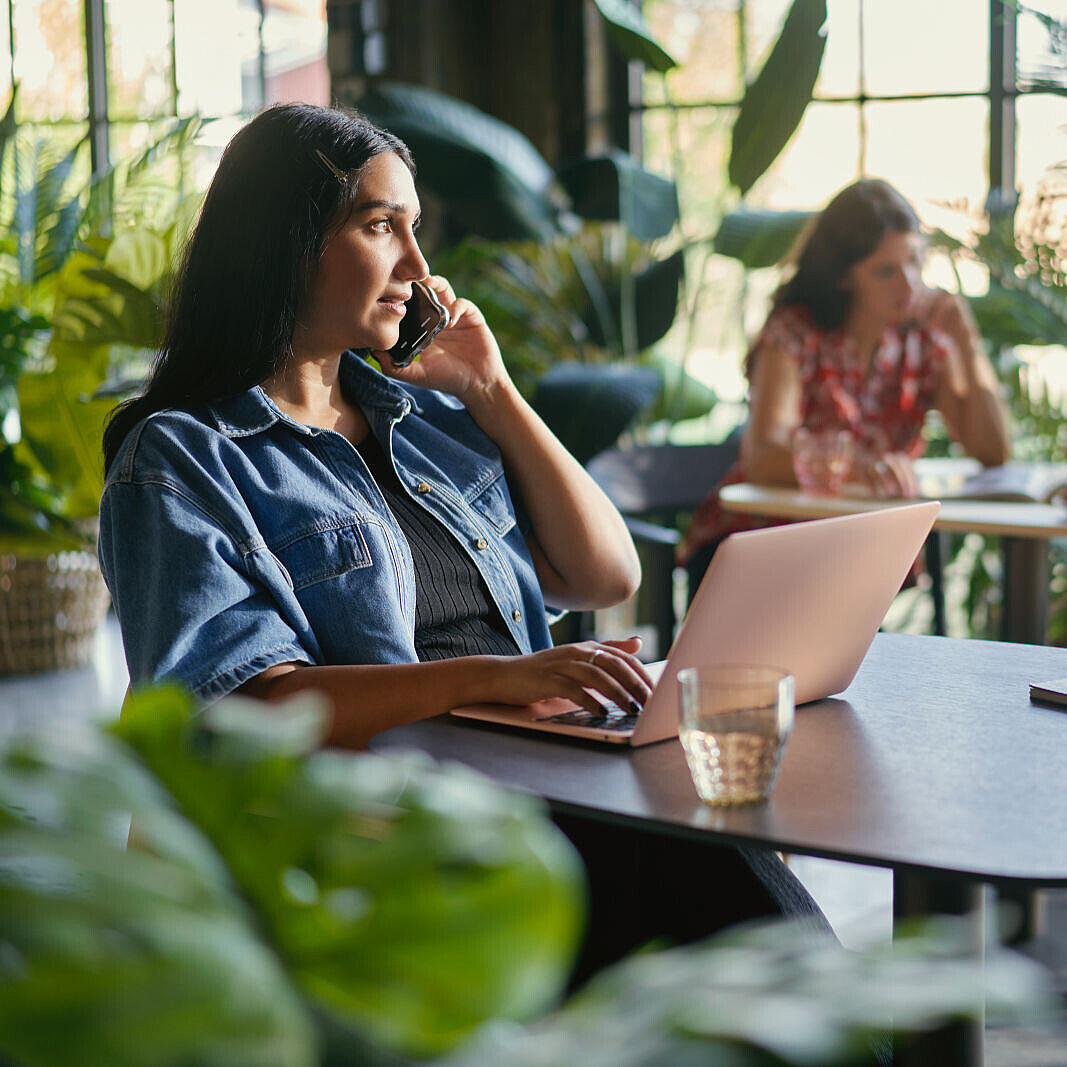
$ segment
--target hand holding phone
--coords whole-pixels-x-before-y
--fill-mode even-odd
[[[406,303],[406,313],[401,321],[398,342],[386,353],[393,367],[399,369],[409,366],[418,354],[428,346],[439,331],[449,324],[450,314],[430,287],[418,280],[412,283],[412,296]]]

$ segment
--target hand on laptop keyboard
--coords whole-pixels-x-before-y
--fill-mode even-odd
[[[498,684],[491,696],[494,702],[525,706],[547,699],[560,698],[580,706],[590,717],[609,718],[603,707],[615,703],[623,709],[642,705],[651,692],[653,682],[645,666],[636,655],[641,643],[638,638],[615,641],[585,641],[562,645],[527,655],[500,659],[500,672],[495,672]]]

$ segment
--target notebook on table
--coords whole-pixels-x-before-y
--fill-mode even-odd
[[[665,660],[648,667],[657,681],[645,706],[634,716],[615,708],[604,718],[594,717],[569,700],[545,700],[526,707],[482,703],[452,710],[454,716],[612,743],[639,746],[677,736],[678,706],[676,675],[682,668],[716,662],[739,662],[771,665],[786,669],[795,675],[797,704],[810,702],[841,692],[850,684],[933,524],[941,505],[936,500],[731,534],[719,545]]]

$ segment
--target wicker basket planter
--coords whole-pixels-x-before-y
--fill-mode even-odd
[[[0,674],[21,673],[84,666],[90,659],[94,637],[106,613],[109,597],[95,557],[90,551],[66,551],[43,556],[26,556],[0,553]]]

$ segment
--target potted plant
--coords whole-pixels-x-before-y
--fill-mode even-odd
[[[156,345],[160,332],[160,306],[180,223],[160,228],[134,223],[115,206],[148,174],[151,162],[163,152],[186,142],[196,125],[186,119],[137,158],[90,179],[84,176],[85,141],[66,145],[48,135],[15,128],[13,96],[0,126],[0,497],[0,670],[3,674],[84,664],[109,600],[95,559],[95,522],[103,480],[100,434],[114,399],[107,387],[125,360]]]

